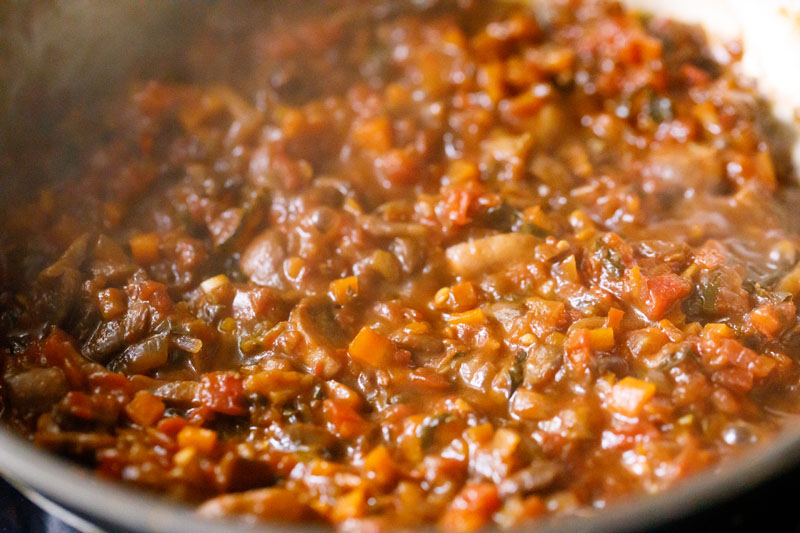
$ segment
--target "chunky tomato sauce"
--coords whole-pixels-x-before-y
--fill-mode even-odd
[[[245,515],[259,519],[326,522],[344,527],[411,527],[434,522],[447,531],[518,525],[540,516],[605,507],[628,495],[657,492],[773,436],[797,405],[800,341],[795,300],[800,290],[796,199],[784,142],[753,89],[735,78],[736,46],[711,51],[699,29],[626,12],[614,2],[562,0],[534,10],[502,2],[444,2],[316,3],[301,12],[273,5],[219,5],[211,9],[199,38],[186,51],[186,80],[137,81],[110,109],[102,142],[86,146],[61,180],[5,214],[0,263],[0,412],[7,423],[42,447],[90,466],[99,474],[194,504],[207,516]]]

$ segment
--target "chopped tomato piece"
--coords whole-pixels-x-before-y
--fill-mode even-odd
[[[243,378],[237,374],[226,372],[218,372],[204,375],[201,380],[201,391],[200,398],[202,403],[217,412],[229,415],[242,415],[246,413],[246,406],[244,396]]]
[[[495,511],[499,508],[501,503],[496,486],[489,484],[470,484],[463,488],[454,499],[446,511],[439,524],[444,531],[463,532],[475,531],[481,528],[488,522]]]

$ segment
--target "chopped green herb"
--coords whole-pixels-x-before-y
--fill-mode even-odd
[[[524,379],[525,363],[528,357],[528,353],[524,350],[518,350],[514,361],[508,371],[510,386],[510,394],[513,394],[522,383]]]
[[[533,235],[540,238],[545,238],[550,235],[548,231],[530,222],[525,221],[521,224],[519,232],[521,233]]]
[[[418,436],[421,441],[422,448],[427,449],[433,442],[435,431],[438,427],[442,426],[455,418],[452,413],[440,413],[436,415],[428,417],[423,421],[418,430]]]

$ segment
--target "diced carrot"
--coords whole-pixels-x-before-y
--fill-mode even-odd
[[[354,359],[362,363],[378,368],[383,367],[390,363],[393,352],[393,345],[388,339],[377,333],[369,327],[365,326],[359,332],[350,344],[348,348],[348,354]]]
[[[467,281],[463,281],[452,286],[450,289],[449,295],[452,299],[456,310],[469,309],[473,307],[477,304],[478,298],[473,284]]]
[[[495,485],[486,483],[482,484],[470,484],[464,487],[452,501],[439,523],[443,531],[462,532],[474,531],[482,527],[490,520],[492,515],[500,506],[501,502]]]
[[[610,405],[609,406],[611,410],[629,417],[637,417],[646,403],[652,399],[656,392],[656,388],[654,384],[629,376],[616,383],[612,388]]]
[[[450,184],[453,184],[457,185],[478,180],[480,176],[480,171],[478,167],[475,163],[468,161],[459,159],[450,163],[448,170],[446,174]]]
[[[353,518],[359,518],[365,515],[367,510],[366,494],[363,488],[357,488],[338,498],[331,512],[331,517],[332,522],[337,523]]]
[[[597,351],[607,351],[613,349],[615,346],[614,330],[610,327],[605,327],[594,329],[589,331],[589,340],[592,348]]]
[[[389,108],[396,109],[406,105],[411,101],[411,91],[407,88],[397,83],[391,83],[386,86],[384,91],[386,102]]]
[[[735,338],[735,332],[728,325],[720,323],[708,323],[703,327],[702,334],[704,338],[716,340],[717,339],[727,338],[730,339]]]
[[[171,437],[175,437],[182,429],[188,425],[188,421],[186,419],[179,417],[166,417],[157,422],[156,428],[159,432],[163,433]]]
[[[151,280],[147,280],[139,284],[139,293],[142,299],[147,301],[152,307],[163,313],[167,313],[171,311],[173,307],[173,303],[169,295],[167,286],[159,282]]]
[[[165,406],[162,400],[146,391],[139,391],[136,395],[125,407],[126,414],[137,424],[144,426],[151,426],[157,422],[163,415],[165,411]]]
[[[473,442],[480,444],[484,444],[490,441],[494,434],[494,429],[491,423],[487,422],[476,426],[469,427],[465,432],[466,437]]]
[[[454,313],[449,316],[448,321],[449,325],[457,325],[462,324],[474,326],[477,326],[485,323],[486,318],[484,313],[480,307],[472,310],[459,313]]]
[[[388,118],[384,116],[365,122],[360,123],[353,127],[353,139],[357,145],[364,149],[376,152],[385,152],[392,148],[392,128],[391,123]]]
[[[404,328],[409,332],[413,334],[424,334],[430,332],[430,326],[425,322],[414,321],[409,323]]]
[[[299,278],[303,274],[305,270],[305,263],[301,258],[297,257],[292,257],[287,259],[285,263],[285,270],[286,274],[290,279],[295,280]]]
[[[606,322],[606,326],[615,329],[619,327],[624,316],[624,311],[613,307],[609,309]]]
[[[177,435],[178,445],[182,448],[192,447],[202,453],[211,453],[217,445],[218,436],[216,432],[209,429],[186,425]]]
[[[367,473],[367,477],[380,487],[386,487],[391,485],[396,480],[396,466],[386,447],[381,444],[372,450],[366,457],[364,461],[364,469]]]
[[[159,258],[159,251],[160,239],[158,233],[146,233],[133,236],[129,241],[129,244],[134,261],[145,266],[155,263]]]
[[[506,91],[504,80],[504,70],[503,63],[499,62],[493,62],[486,65],[480,72],[479,79],[481,84],[484,88],[491,101],[496,104],[505,97]]]
[[[495,431],[492,439],[491,446],[493,453],[499,457],[506,458],[510,457],[517,449],[521,441],[521,438],[518,432],[507,428],[500,428]]]
[[[331,281],[329,290],[331,297],[335,303],[342,305],[349,301],[358,294],[358,276],[350,276],[343,278]]]

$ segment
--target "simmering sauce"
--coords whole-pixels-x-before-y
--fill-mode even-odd
[[[798,403],[800,256],[792,169],[773,121],[752,88],[735,77],[736,48],[712,54],[700,29],[628,12],[613,2],[564,0],[533,9],[503,2],[320,2],[300,11],[271,4],[215,5],[186,55],[186,80],[135,80],[110,110],[102,142],[86,145],[62,179],[4,214],[0,256],[0,411],[5,422],[38,445],[91,467],[99,474],[198,505],[200,513],[386,529],[435,523],[448,531],[519,525],[536,517],[610,505],[628,495],[657,492],[773,436]]]

